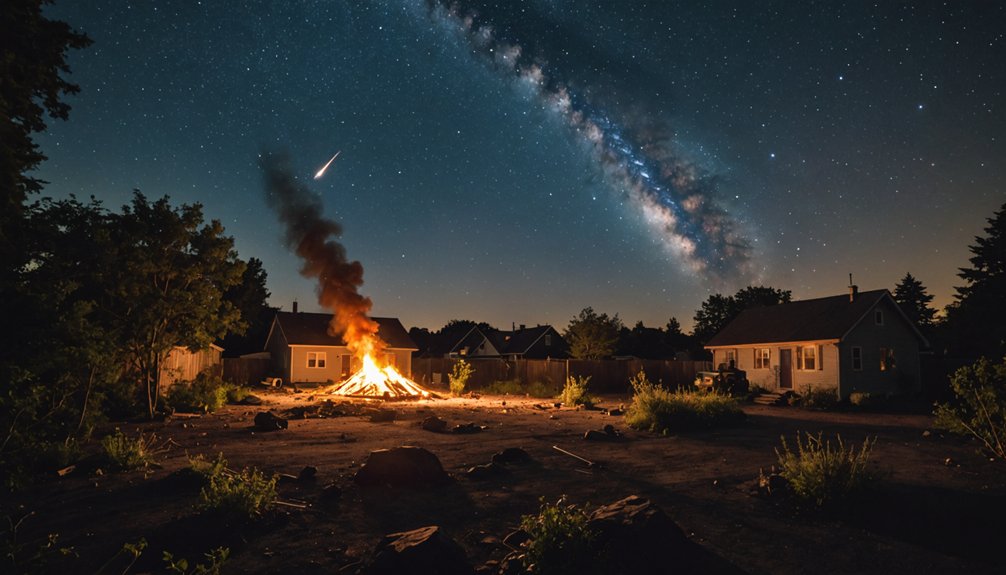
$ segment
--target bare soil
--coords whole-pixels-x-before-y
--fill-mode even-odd
[[[129,433],[155,433],[172,444],[157,469],[117,474],[83,466],[64,477],[51,476],[24,490],[4,496],[3,514],[17,518],[31,512],[17,531],[21,543],[57,532],[60,546],[72,546],[77,556],[51,559],[48,572],[94,573],[126,543],[145,537],[150,546],[130,572],[160,571],[162,550],[193,560],[216,546],[232,549],[224,573],[350,573],[387,533],[438,524],[463,545],[476,566],[507,554],[500,540],[519,525],[521,515],[535,513],[542,499],[553,502],[565,493],[571,502],[599,506],[636,493],[660,505],[709,558],[705,572],[768,574],[810,573],[1002,573],[998,546],[1006,527],[1006,464],[979,455],[974,442],[934,431],[931,416],[875,413],[824,413],[788,407],[746,406],[747,420],[734,428],[661,435],[627,429],[622,418],[597,410],[556,409],[550,401],[499,396],[394,403],[337,401],[317,413],[321,395],[266,393],[263,407],[229,406],[209,416],[119,426]],[[873,460],[885,476],[866,498],[829,515],[803,508],[790,499],[758,496],[755,486],[759,470],[772,468],[781,435],[793,439],[798,430],[840,435],[849,443],[877,437]],[[282,501],[310,503],[306,510],[281,505],[251,523],[225,523],[195,512],[199,487],[176,472],[188,467],[188,455],[222,453],[233,469],[251,465],[270,472],[297,475],[306,464],[318,467],[317,481],[281,481],[279,491]],[[421,446],[435,453],[456,482],[437,489],[360,488],[351,479],[371,451],[403,445]],[[468,480],[465,471],[507,447],[523,447],[535,462],[510,466],[508,475],[483,481]],[[486,429],[473,435],[423,431],[419,422],[434,414],[453,424],[474,423]],[[266,409],[291,418],[288,429],[265,433],[252,430],[254,414]],[[583,432],[612,424],[625,435],[617,442],[584,441]],[[372,423],[367,413],[379,405],[397,412],[395,421]],[[329,500],[320,496],[325,485],[341,486],[342,496]],[[603,464],[591,468],[553,445]],[[628,398],[602,397],[602,407],[616,407]],[[668,556],[668,571],[673,572],[676,557]]]

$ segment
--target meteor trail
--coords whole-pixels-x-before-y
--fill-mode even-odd
[[[316,172],[313,179],[318,180],[323,176],[325,172],[332,163],[341,152],[339,149],[332,157],[329,161],[325,163],[323,167]]]

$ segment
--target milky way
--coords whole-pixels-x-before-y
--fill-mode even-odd
[[[539,54],[527,54],[518,40],[504,40],[497,35],[491,22],[482,21],[476,13],[463,11],[455,5],[448,6],[430,0],[428,15],[448,32],[462,35],[470,47],[501,75],[513,79],[532,93],[539,103],[562,119],[595,159],[611,188],[625,194],[663,244],[690,270],[719,286],[743,283],[754,278],[753,250],[738,221],[717,204],[714,177],[678,153],[662,120],[647,114],[618,112],[594,104],[586,92],[574,89],[569,82],[560,81]]]

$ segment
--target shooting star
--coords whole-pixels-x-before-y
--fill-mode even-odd
[[[338,156],[342,152],[339,149],[332,157],[329,161],[325,163],[323,167],[316,172],[313,179],[317,180],[321,178],[332,163]]]

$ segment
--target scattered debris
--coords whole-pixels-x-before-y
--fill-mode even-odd
[[[362,486],[390,485],[395,486],[423,486],[444,484],[451,480],[450,476],[445,472],[439,459],[432,453],[424,448],[411,446],[403,446],[390,449],[384,449],[371,452],[367,460],[356,473],[354,482]]]
[[[56,472],[59,477],[63,477],[71,473],[76,469],[76,465],[70,465],[61,469]]]
[[[254,422],[254,428],[259,431],[274,431],[288,428],[288,421],[274,414],[270,411],[264,411],[255,415]]]
[[[588,430],[584,435],[584,440],[601,441],[610,441],[622,439],[622,433],[614,428],[611,424],[603,426],[603,430]]]
[[[487,426],[481,426],[472,422],[465,424],[459,424],[455,426],[452,430],[453,433],[458,434],[467,434],[478,433],[487,429]]]
[[[518,463],[518,464],[531,462],[532,460],[531,456],[523,449],[515,447],[509,447],[493,455],[492,460],[493,463],[502,464]]]
[[[922,434],[923,437],[927,438],[931,436],[932,435],[930,431],[928,430],[924,430]]]
[[[605,409],[605,413],[610,416],[620,416],[624,415],[624,408],[620,406],[619,408],[614,408],[606,410]]]
[[[445,432],[447,427],[447,422],[444,420],[434,415],[432,415],[425,418],[421,423],[421,428],[424,430],[439,433]]]
[[[483,480],[509,474],[505,467],[493,462],[487,464],[470,467],[466,472],[466,476],[472,480]]]
[[[373,423],[384,422],[392,422],[397,418],[397,414],[396,410],[384,409],[379,408],[371,412],[369,421]]]
[[[177,412],[173,412],[170,417],[173,419],[195,419],[200,418],[204,415],[200,413]]]
[[[528,532],[523,529],[518,529],[513,531],[504,537],[503,544],[515,550],[521,548],[526,542],[530,541],[531,538]]]
[[[247,395],[238,402],[239,405],[243,405],[258,406],[263,404],[263,400],[259,397],[252,394]]]
[[[696,559],[694,549],[681,528],[660,508],[648,500],[639,496],[633,495],[609,505],[598,508],[590,516],[588,527],[594,534],[594,545],[600,558],[610,558],[618,563],[604,566],[615,568],[616,573],[653,574],[666,573],[668,558],[675,558],[675,572],[696,572],[687,562]]]
[[[408,573],[435,573],[443,575],[472,575],[473,569],[461,546],[443,533],[439,526],[429,526],[413,530],[386,535],[376,549],[372,561],[360,572],[366,575],[376,575]]]
[[[587,464],[588,468],[603,468],[603,464],[599,462],[592,461],[582,457],[578,455],[554,445],[551,447],[555,450],[565,454],[574,458],[586,464]]]

